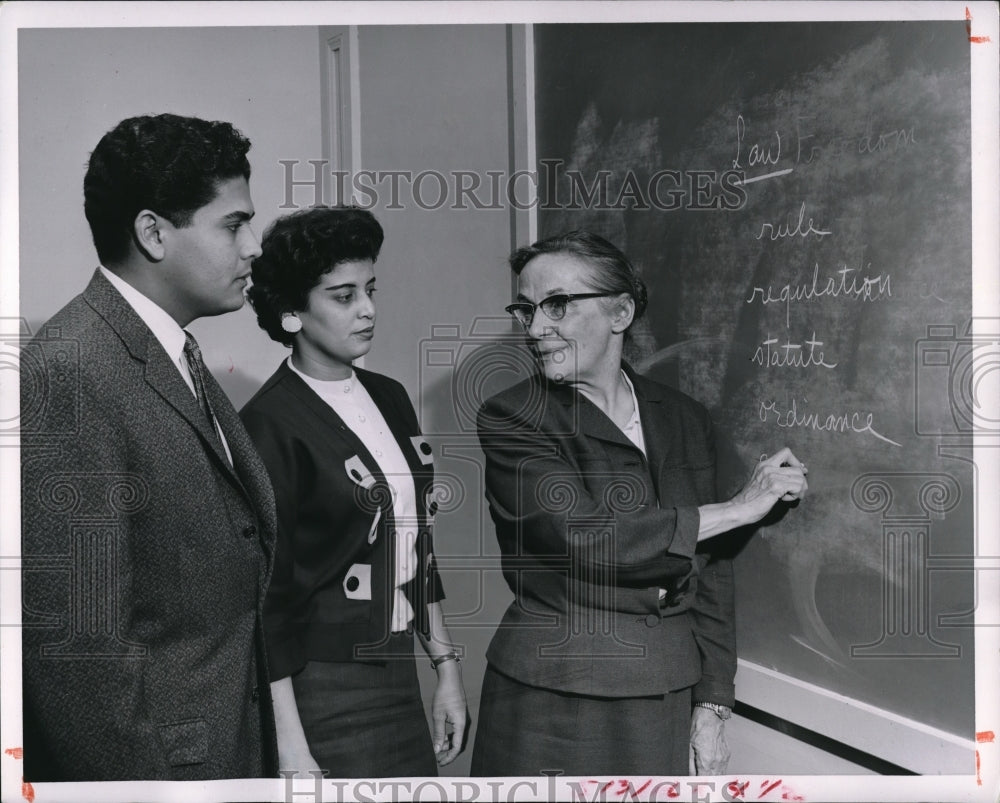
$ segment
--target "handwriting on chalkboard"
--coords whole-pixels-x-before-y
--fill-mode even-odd
[[[742,114],[737,114],[735,156],[732,161],[732,168],[737,170],[760,165],[776,166],[783,156],[790,156],[794,149],[794,165],[810,164],[822,157],[856,154],[877,154],[887,151],[896,152],[916,143],[915,126],[877,127],[875,121],[871,115],[858,122],[853,132],[834,132],[822,138],[811,130],[810,123],[814,116],[800,114],[796,116],[793,131],[787,133],[783,141],[780,128],[764,132],[764,140],[747,145],[747,122]],[[767,176],[782,175],[791,171],[785,170]],[[790,139],[795,148],[785,147]]]
[[[788,341],[778,346],[778,338],[767,337],[756,350],[751,361],[762,367],[786,367],[807,368],[813,366],[830,369],[835,368],[837,364],[826,362],[823,351],[819,347],[823,346],[823,341],[817,340],[815,331],[811,338],[801,344]]]
[[[844,263],[843,267],[834,272],[840,279],[829,276],[823,281],[819,280],[820,265],[815,262],[811,283],[794,285],[787,283],[779,288],[776,293],[773,284],[766,287],[755,286],[745,303],[751,304],[759,300],[762,305],[780,302],[784,304],[786,309],[786,328],[790,326],[790,310],[792,303],[817,299],[825,296],[851,298],[866,301],[875,301],[885,298],[891,297],[891,279],[889,274],[872,276],[859,274],[862,268],[850,268]],[[872,263],[868,262],[863,268],[870,269]]]
[[[747,166],[754,166],[760,164],[766,164],[773,165],[778,163],[782,154],[781,136],[779,131],[774,130],[774,139],[765,146],[755,142],[749,149],[747,156]],[[742,169],[744,166],[740,161],[746,129],[746,124],[742,114],[738,114],[736,124],[737,139],[736,150],[736,156],[732,162],[733,169]]]
[[[797,236],[806,237],[811,234],[821,238],[832,233],[831,231],[815,229],[813,218],[809,217],[806,229],[801,229],[805,218],[806,202],[801,203],[797,222],[793,230],[787,220],[784,225],[765,222],[761,223],[761,229],[755,239],[761,240],[766,234],[771,241]]]
[[[801,168],[807,169],[820,159],[834,159],[838,165],[849,159],[871,159],[885,153],[895,154],[917,144],[914,125],[886,125],[870,114],[835,123],[836,129],[825,133],[815,117],[806,109],[772,121],[753,132],[743,114],[736,114],[734,169],[765,168],[743,182],[778,180]],[[873,271],[871,263],[863,259],[864,248],[856,266],[843,260],[836,269],[822,265],[829,251],[810,254],[811,277],[791,278],[783,282],[755,284],[744,300],[746,304],[779,305],[784,308],[784,329],[792,330],[793,308],[805,304],[859,301],[863,303],[886,301],[893,297],[890,273]],[[867,434],[895,447],[901,445],[878,432],[874,425],[875,413],[853,409],[816,412],[804,410],[805,400],[793,399],[781,407],[772,399],[758,400],[760,421],[783,428],[795,428],[835,434]],[[780,335],[767,330],[748,356],[751,363],[761,369],[778,372],[789,370],[835,372],[842,361],[824,345],[824,336],[811,327],[811,336]],[[817,218],[812,198],[802,198],[782,217],[771,216],[757,223],[751,236],[779,257],[784,254],[794,261],[797,243],[817,243],[837,240],[834,227]],[[796,396],[794,380],[788,396]]]
[[[780,428],[804,428],[818,431],[868,433],[883,441],[896,446],[900,444],[878,433],[873,427],[874,416],[871,412],[847,411],[826,414],[811,412],[799,412],[797,399],[792,399],[790,405],[784,409],[779,409],[777,401],[772,400],[760,401],[758,413],[761,421],[774,423]],[[808,404],[808,400],[803,400],[803,404]]]

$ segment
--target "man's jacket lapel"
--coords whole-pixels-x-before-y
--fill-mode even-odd
[[[145,382],[196,431],[208,452],[227,476],[242,488],[242,484],[227,456],[220,440],[212,430],[194,395],[156,338],[132,307],[98,270],[83,294],[86,301],[118,335],[133,358],[144,365]],[[218,418],[221,410],[231,405],[209,372],[205,384],[212,387],[209,397]],[[228,438],[232,427],[222,429]]]

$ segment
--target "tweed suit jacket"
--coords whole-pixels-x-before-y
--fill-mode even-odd
[[[697,548],[698,506],[717,501],[715,452],[710,416],[702,406],[684,394],[637,375],[625,364],[637,398],[648,458],[595,405],[575,390],[535,376],[487,400],[479,411],[478,428],[486,459],[486,493],[501,549],[505,578],[515,598],[505,614],[486,654],[491,666],[523,683],[568,692],[607,697],[655,695],[691,686],[694,700],[733,705],[736,663],[731,562]]]
[[[157,339],[122,296],[98,271],[84,292],[53,317],[22,352],[22,435],[23,677],[25,778],[30,781],[184,780],[276,776],[276,745],[262,629],[262,605],[270,572],[276,528],[273,495],[267,475],[233,407],[211,375],[205,372],[206,392],[232,455],[232,464],[194,396]]]

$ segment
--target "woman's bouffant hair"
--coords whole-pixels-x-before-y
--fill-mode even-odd
[[[309,292],[318,284],[321,277],[340,263],[363,260],[376,261],[384,238],[382,227],[370,212],[353,206],[329,206],[301,210],[277,219],[268,226],[261,241],[261,255],[252,262],[252,285],[247,294],[261,328],[274,340],[290,347],[295,337],[281,328],[282,314],[304,310]]]
[[[633,323],[643,315],[648,303],[647,287],[632,264],[622,251],[601,236],[583,230],[576,230],[548,238],[518,249],[510,256],[509,263],[515,275],[519,275],[530,261],[543,254],[568,254],[581,258],[592,268],[591,275],[584,280],[596,292],[614,294],[625,293],[631,296],[635,307]]]

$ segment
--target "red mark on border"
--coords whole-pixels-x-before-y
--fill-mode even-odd
[[[972,19],[971,13],[967,7],[965,7],[966,28],[969,42],[972,43],[987,43],[991,41],[989,36],[973,36],[971,23]]]
[[[33,803],[35,798],[35,794],[31,783],[24,780],[22,775],[21,793],[23,798],[29,803]],[[16,747],[4,749],[4,753],[10,756],[16,760],[23,760],[23,747]]]
[[[782,784],[782,780],[778,780],[772,783],[765,790],[763,787],[770,782],[765,780],[761,785],[762,790],[758,796],[762,798],[769,793]]]
[[[995,735],[993,731],[983,731],[976,733],[976,739],[977,743],[993,743],[995,740]]]
[[[982,787],[981,768],[981,759],[979,750],[975,750],[976,773],[977,785]]]
[[[631,782],[627,779],[616,779],[608,782],[601,787],[597,794],[602,795],[617,784],[618,789],[613,793],[618,796],[623,796],[629,794],[634,797],[647,789],[652,784],[652,779],[649,779],[637,789],[633,788]],[[599,785],[603,782],[591,779],[590,778],[586,783]]]

